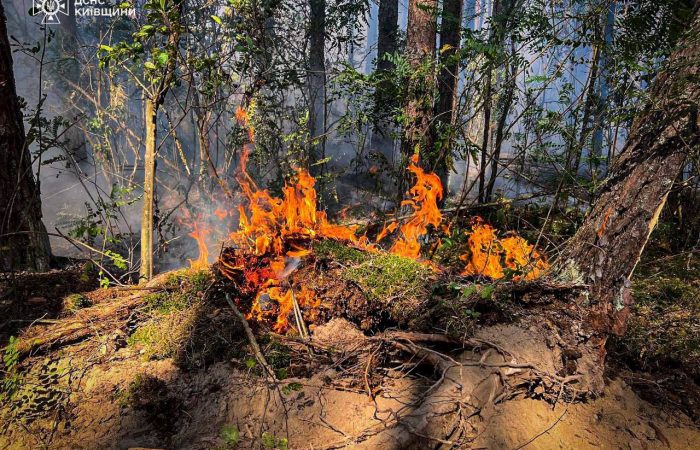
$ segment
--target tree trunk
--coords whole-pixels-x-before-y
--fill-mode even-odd
[[[7,33],[4,9],[0,3],[0,99],[0,168],[0,271],[27,269],[44,271],[49,268],[51,252],[48,237],[42,220],[41,203],[39,188],[33,177],[32,165],[29,151],[26,145],[22,114],[16,92],[10,46]]]
[[[81,80],[80,74],[79,45],[76,18],[72,13],[61,19],[59,38],[62,63],[55,66],[60,78],[56,85],[67,94],[62,98],[64,109],[62,115],[71,125],[64,135],[68,143],[67,151],[69,152],[68,162],[84,163],[88,160],[87,144],[83,130],[77,125],[81,118],[81,109],[85,109],[82,101],[82,96],[75,92],[71,95],[69,94],[71,87],[65,80],[80,84]]]
[[[505,64],[505,76],[507,77],[499,103],[498,120],[496,127],[493,153],[492,158],[490,175],[484,198],[484,203],[489,203],[491,200],[496,180],[498,175],[500,155],[505,137],[504,133],[507,119],[513,102],[514,94],[516,88],[517,66],[515,61],[517,54],[513,44],[511,44],[511,55],[509,59]]]
[[[310,171],[317,176],[322,173],[322,166],[313,164],[325,158],[326,106],[325,39],[325,18],[326,0],[310,0],[309,48],[308,71],[307,81],[308,85],[309,109],[309,121],[310,137],[316,142],[312,143],[309,158]]]
[[[380,0],[378,16],[378,31],[376,71],[381,72],[389,72],[394,69],[394,64],[385,58],[389,55],[396,53],[398,49],[398,0]],[[393,162],[394,141],[391,134],[394,129],[393,124],[388,115],[398,103],[391,80],[380,84],[375,92],[375,101],[381,117],[377,121],[374,128],[376,132],[372,140],[377,152],[382,154],[388,162]]]
[[[401,146],[403,159],[406,159],[418,149],[423,151],[430,150],[430,126],[434,108],[433,101],[435,82],[432,72],[426,74],[422,67],[428,69],[435,56],[435,50],[437,26],[436,14],[437,0],[409,0],[408,27],[406,45],[406,55],[409,65],[415,70],[409,82],[408,92],[405,109],[406,122]],[[401,176],[399,180],[398,197],[402,199],[406,186],[405,177]]]
[[[670,192],[673,182],[684,166],[689,152],[700,144],[700,121],[698,117],[698,101],[700,94],[700,18],[698,11],[700,0],[695,0],[696,8],[689,31],[681,40],[667,62],[665,70],[658,75],[650,91],[649,104],[633,123],[627,142],[615,161],[588,216],[559,259],[560,270],[571,275],[580,276],[590,287],[590,314],[587,320],[593,329],[605,333],[623,333],[632,299],[629,291],[630,279]]]
[[[454,111],[456,104],[456,96],[458,85],[459,61],[455,56],[459,50],[463,0],[445,0],[443,4],[440,37],[440,57],[442,66],[438,79],[438,98],[435,109],[435,116],[436,128],[438,132],[454,124]],[[448,173],[450,154],[454,141],[454,133],[450,130],[446,139],[442,140],[434,167],[435,172],[440,178],[443,187],[447,190],[448,182]]]
[[[484,107],[483,118],[483,125],[482,142],[480,151],[481,157],[478,178],[478,199],[479,203],[485,203],[485,197],[486,175],[487,167],[489,156],[489,139],[491,132],[491,114],[493,98],[492,82],[493,74],[493,70],[490,65],[485,76],[483,99]]]
[[[144,178],[141,235],[141,255],[140,280],[145,281],[150,280],[153,274],[153,244],[154,210],[155,172],[156,158],[155,151],[156,147],[157,127],[157,105],[151,98],[147,97],[145,101],[145,134]]]
[[[377,53],[377,70],[386,71],[394,69],[393,63],[385,59],[386,56],[395,53],[398,49],[398,0],[380,0],[378,16],[378,30]]]

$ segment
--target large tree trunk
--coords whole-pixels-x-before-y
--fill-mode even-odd
[[[325,157],[326,107],[325,36],[325,18],[326,0],[310,0],[309,48],[307,81],[308,85],[309,109],[309,123],[310,135],[315,141],[311,146],[311,152],[308,163],[313,174],[318,175],[322,174],[321,166],[313,164]]]
[[[398,50],[398,0],[380,0],[378,16],[377,64],[377,70],[385,71],[393,69],[393,65],[391,61],[386,60],[386,56],[394,53]]]
[[[3,7],[0,2],[0,96],[1,100],[0,105],[0,272],[23,268],[42,271],[48,269],[51,253],[46,229],[41,220],[42,215],[39,188],[33,177],[32,165],[28,148],[26,146],[22,114],[16,92],[11,53]]]
[[[656,224],[674,181],[683,167],[691,150],[696,150],[700,141],[700,120],[698,114],[698,100],[700,96],[700,18],[698,11],[700,0],[695,0],[696,7],[690,28],[668,60],[664,71],[658,75],[650,91],[649,104],[633,123],[628,140],[611,168],[610,173],[584,223],[573,238],[560,258],[559,265],[571,275],[579,275],[590,287],[591,303],[588,323],[602,334],[623,332],[631,303],[629,289],[630,279],[650,235]]]
[[[405,109],[406,123],[404,131],[401,149],[403,158],[406,159],[418,149],[422,151],[430,150],[430,127],[434,106],[432,100],[434,96],[435,80],[432,73],[419,70],[423,67],[427,68],[435,57],[437,22],[436,12],[437,6],[437,0],[409,0],[408,27],[406,45],[406,56],[409,64],[414,70],[414,74],[410,79]],[[403,196],[406,184],[405,177],[400,177],[398,193],[399,199]]]
[[[445,0],[443,3],[440,36],[440,57],[442,66],[438,79],[438,100],[435,107],[435,121],[437,130],[445,129],[454,123],[454,111],[456,103],[456,96],[458,85],[459,61],[455,56],[459,50],[463,0]],[[447,189],[448,183],[448,169],[451,151],[454,141],[454,133],[450,130],[447,137],[441,142],[434,168],[439,177],[444,188]]]

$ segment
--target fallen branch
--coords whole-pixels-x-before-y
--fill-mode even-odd
[[[277,379],[273,370],[269,365],[261,351],[256,339],[247,321],[230,297],[226,292],[225,297],[227,302],[234,312],[234,313],[241,323],[244,329],[255,356],[258,361],[268,374],[276,381]]]

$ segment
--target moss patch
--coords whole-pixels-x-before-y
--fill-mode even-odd
[[[341,264],[340,275],[345,281],[356,284],[374,307],[387,311],[394,321],[405,324],[414,320],[413,314],[421,303],[427,300],[431,291],[431,286],[435,279],[433,271],[428,267],[415,260],[383,252],[379,253],[365,252],[331,240],[326,240],[316,244],[314,248],[317,258],[330,260]]]
[[[67,296],[64,300],[64,309],[71,311],[75,311],[92,306],[93,304],[91,300],[85,296],[81,294],[74,294]]]
[[[347,268],[344,272],[346,278],[357,283],[362,287],[372,300],[388,303],[400,297],[409,296],[424,295],[428,293],[427,285],[432,273],[429,268],[411,259],[388,254],[375,255],[360,263]]]
[[[146,316],[145,322],[135,330],[133,334],[127,339],[127,344],[131,346],[141,346],[144,357],[148,359],[160,359],[178,356],[186,346],[195,330],[203,306],[202,301],[204,291],[211,281],[211,273],[203,271],[178,271],[168,275],[163,286],[167,291],[149,294],[143,297],[145,305],[143,310]]]

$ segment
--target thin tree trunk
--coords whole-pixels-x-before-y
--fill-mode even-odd
[[[69,80],[76,83],[81,83],[79,58],[78,51],[79,47],[76,18],[72,13],[61,20],[59,36],[59,41],[61,45],[62,63],[55,66],[60,78],[57,82],[59,88],[68,93],[70,88],[69,84],[65,80]],[[84,133],[78,125],[81,117],[82,96],[75,94],[62,97],[65,109],[63,112],[64,118],[70,122],[71,126],[64,135],[68,143],[69,156],[67,161],[85,162],[88,157],[86,138]]]
[[[484,107],[483,118],[483,127],[482,142],[480,152],[481,156],[478,179],[478,199],[479,203],[485,203],[485,183],[488,159],[489,157],[489,137],[491,133],[491,114],[493,97],[492,92],[492,68],[489,67],[486,74],[483,98]]]
[[[307,78],[309,102],[309,117],[310,137],[316,141],[311,146],[311,152],[308,163],[313,174],[319,176],[322,172],[322,166],[313,164],[325,158],[326,106],[325,37],[325,18],[326,0],[310,0],[309,49],[309,55],[308,59],[309,69]]]
[[[462,0],[445,0],[443,4],[440,37],[440,58],[443,66],[438,77],[438,99],[435,109],[436,130],[440,131],[454,124],[455,116],[456,97],[458,85],[459,61],[455,56],[459,51],[460,43],[460,36],[463,2]],[[434,166],[435,173],[439,176],[443,187],[447,190],[450,154],[454,141],[454,133],[449,129],[449,135],[441,144]]]
[[[38,184],[34,180],[29,150],[26,145],[22,113],[16,92],[11,51],[7,33],[5,16],[3,7],[0,2],[0,99],[0,182],[0,271],[27,269],[44,271],[49,268],[51,250],[45,227],[42,221],[41,202]]]
[[[157,105],[151,98],[146,98],[145,103],[145,134],[144,181],[141,232],[141,255],[140,278],[143,281],[150,280],[153,275],[153,245],[154,211],[155,173],[156,160],[157,116]]]
[[[511,56],[505,65],[505,70],[507,78],[504,88],[504,92],[499,103],[499,116],[496,128],[494,145],[492,158],[490,175],[484,198],[484,203],[490,203],[498,173],[500,156],[505,136],[504,133],[506,123],[512,104],[516,87],[517,66],[515,64],[516,53],[515,48],[511,47]]]
[[[586,90],[586,97],[583,114],[581,132],[579,136],[579,140],[573,155],[573,162],[569,169],[574,180],[578,174],[580,166],[580,162],[584,148],[589,137],[592,126],[590,122],[597,102],[597,92],[600,55],[601,54],[600,43],[597,37],[599,33],[596,30],[596,41],[593,45],[593,49],[592,62]]]
[[[700,0],[695,1],[696,8],[690,29],[677,45],[677,49],[668,59],[665,70],[657,76],[650,91],[649,104],[633,123],[627,142],[617,158],[588,216],[561,256],[558,263],[563,273],[579,276],[590,286],[590,315],[587,320],[592,328],[604,334],[623,332],[632,300],[630,294],[630,279],[663,208],[675,180],[685,164],[689,153],[700,145],[700,121],[698,113],[698,100],[700,96],[700,18],[698,11]]]
[[[183,11],[184,1],[176,0],[177,14],[170,26],[167,45],[168,61],[162,77],[152,87],[152,92],[144,92],[145,100],[145,135],[144,178],[144,194],[142,210],[141,237],[141,264],[138,277],[141,282],[150,280],[154,273],[153,250],[154,208],[156,186],[155,185],[157,125],[158,108],[162,105],[174,79],[178,54],[178,48],[182,30],[180,20]]]

